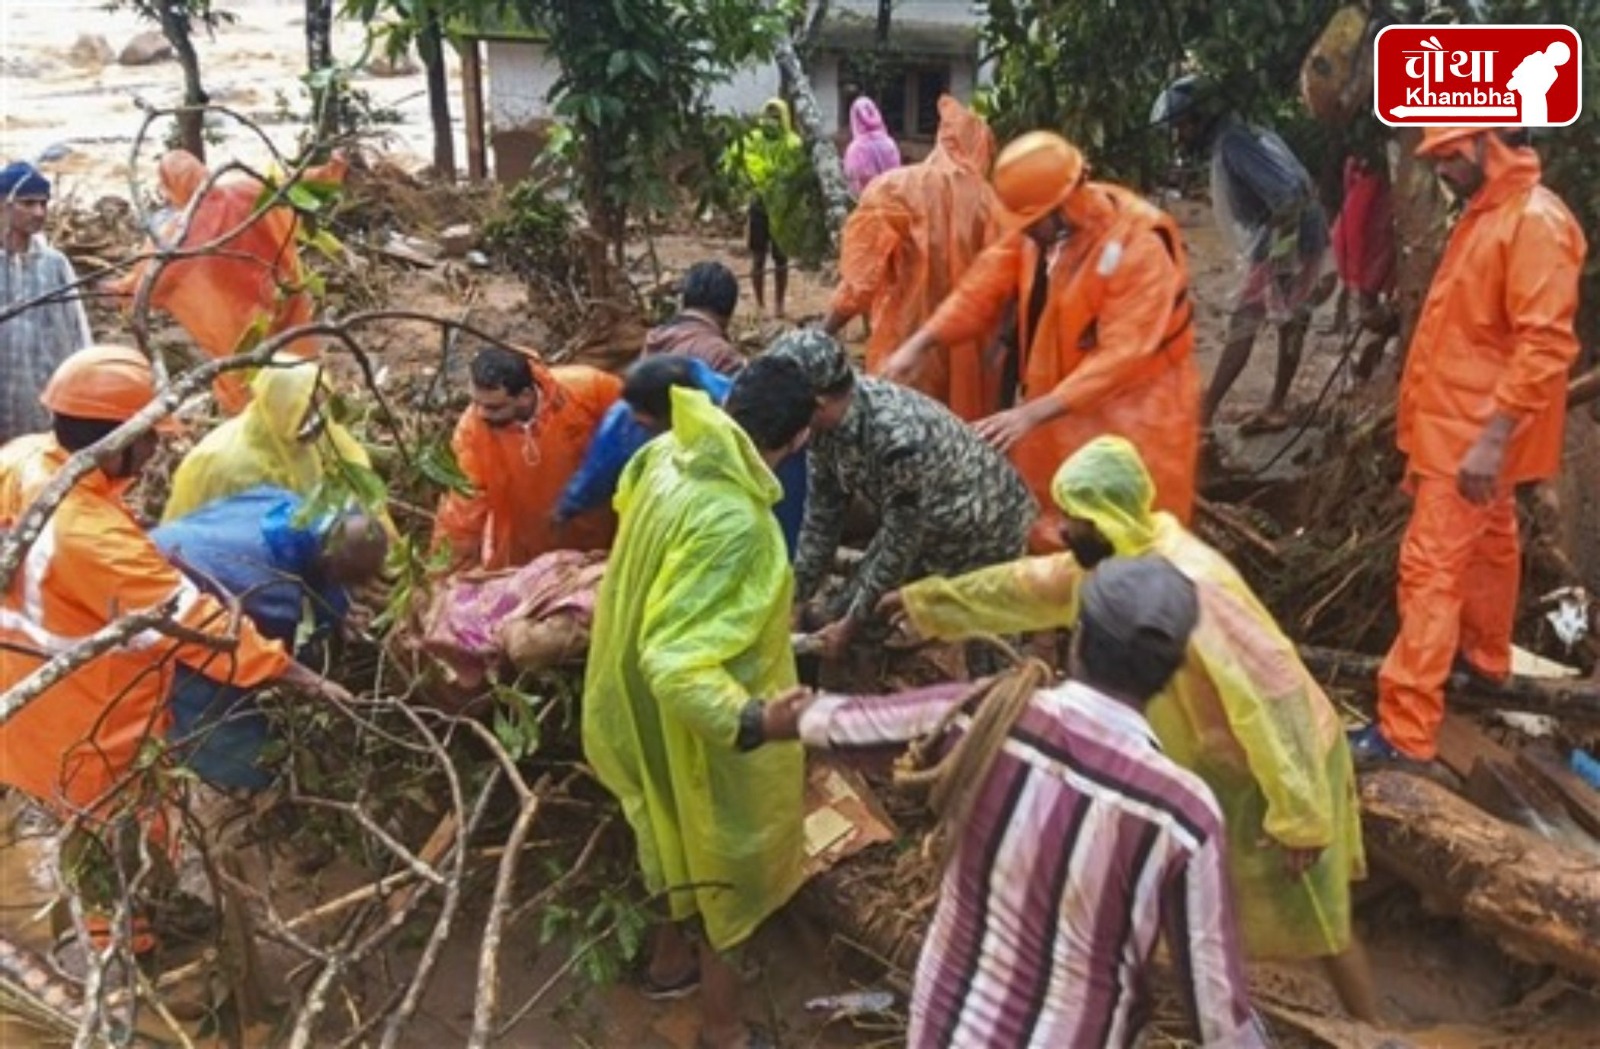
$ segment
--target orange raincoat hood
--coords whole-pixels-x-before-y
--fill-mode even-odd
[[[215,181],[198,200],[180,246],[190,248],[210,244],[238,229],[215,254],[177,260],[161,270],[150,293],[150,305],[170,314],[210,358],[229,357],[262,315],[269,317],[268,335],[311,322],[315,303],[303,286],[302,269],[296,243],[297,215],[291,207],[277,205],[251,219],[263,187],[253,176],[231,173]],[[178,212],[159,233],[160,241],[171,241],[182,227],[182,215],[210,176],[200,159],[177,149],[163,156],[158,167],[163,195]],[[244,379],[226,374],[213,387],[220,403],[229,414],[238,414],[250,398]],[[346,165],[340,157],[328,165],[305,173],[307,181],[342,181]],[[151,262],[145,262],[119,287],[130,294],[137,288]],[[314,339],[293,342],[286,350],[297,356],[310,356],[316,350]]]
[[[984,121],[950,96],[940,97],[941,120],[937,146],[924,162],[885,172],[871,182],[843,230],[839,282],[831,304],[833,311],[850,316],[869,314],[872,332],[867,349],[867,371],[876,373],[890,354],[931,316],[985,246],[998,235],[998,204],[986,177],[993,153],[993,136]],[[916,388],[944,403],[965,420],[974,420],[994,412],[999,402],[999,375],[983,358],[994,327],[930,357]]]

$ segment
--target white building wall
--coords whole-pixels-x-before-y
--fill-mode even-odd
[[[710,93],[710,104],[715,111],[728,114],[753,113],[766,101],[779,95],[781,87],[781,78],[775,63],[766,63],[737,70],[730,79],[714,86]]]
[[[485,43],[485,68],[488,81],[486,111],[491,130],[515,130],[549,117],[551,108],[548,95],[559,76],[559,66],[547,53],[546,45],[530,42],[491,41]]]
[[[486,41],[485,66],[488,82],[486,107],[491,131],[516,129],[551,116],[548,95],[560,71],[542,43]],[[714,110],[726,113],[754,113],[768,99],[779,95],[781,79],[774,63],[740,69],[730,80],[714,86],[709,96]],[[894,6],[894,17],[912,21],[964,24],[976,23],[980,18],[970,0],[902,0]],[[836,56],[821,56],[809,71],[827,134],[839,133],[839,63]],[[974,71],[970,62],[952,61],[951,92],[959,98],[969,101],[975,88],[990,81],[987,66]],[[845,0],[834,7],[875,18],[876,0]]]
[[[978,23],[982,17],[972,0],[898,0],[893,4],[891,19],[903,18],[909,21],[963,25]],[[831,10],[847,12],[876,20],[877,0],[840,0],[832,4]]]

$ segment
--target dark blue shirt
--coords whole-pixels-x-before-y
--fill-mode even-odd
[[[318,634],[328,630],[347,612],[349,601],[344,589],[320,579],[317,563],[321,540],[314,524],[294,521],[304,502],[300,496],[282,488],[259,486],[208,504],[153,531],[152,538],[165,555],[197,585],[222,597],[238,598],[243,611],[263,635],[293,647],[307,600],[312,608]]]
[[[604,415],[591,440],[583,461],[566,486],[558,507],[558,514],[567,519],[610,502],[615,493],[623,469],[634,454],[657,435],[640,424],[626,401],[618,399]],[[783,498],[774,509],[792,559],[803,522],[807,481],[806,454],[801,452],[784,459],[774,471],[783,489]],[[734,381],[697,358],[687,358],[694,384],[720,406],[726,399]]]

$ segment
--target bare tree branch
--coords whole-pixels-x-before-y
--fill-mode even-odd
[[[4,724],[40,695],[82,666],[104,653],[125,643],[135,636],[168,623],[177,605],[179,595],[175,594],[164,602],[148,610],[127,615],[106,626],[70,649],[53,657],[0,696],[0,726]]]

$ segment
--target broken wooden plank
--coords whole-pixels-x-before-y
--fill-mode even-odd
[[[1438,759],[1455,774],[1465,779],[1472,774],[1476,766],[1483,762],[1513,763],[1515,754],[1491,738],[1469,719],[1455,713],[1447,713],[1441,725],[1436,742]]]
[[[1446,692],[1451,702],[1464,709],[1519,711],[1563,718],[1600,721],[1600,686],[1576,679],[1539,679],[1512,675],[1500,684],[1457,671],[1446,682]],[[1325,685],[1357,689],[1370,693],[1374,691],[1382,658],[1347,651],[1310,646],[1299,646],[1298,651],[1307,668]]]
[[[1549,964],[1591,979],[1600,977],[1600,884],[1593,855],[1551,843],[1528,831],[1497,819],[1428,779],[1398,771],[1380,771],[1362,777],[1360,789],[1367,843],[1374,859],[1415,886],[1431,902],[1459,915],[1467,924],[1491,938],[1509,953],[1534,964]]]
[[[1518,764],[1560,797],[1576,822],[1592,835],[1600,839],[1600,793],[1565,765],[1557,755],[1541,747],[1529,747],[1517,755]]]

